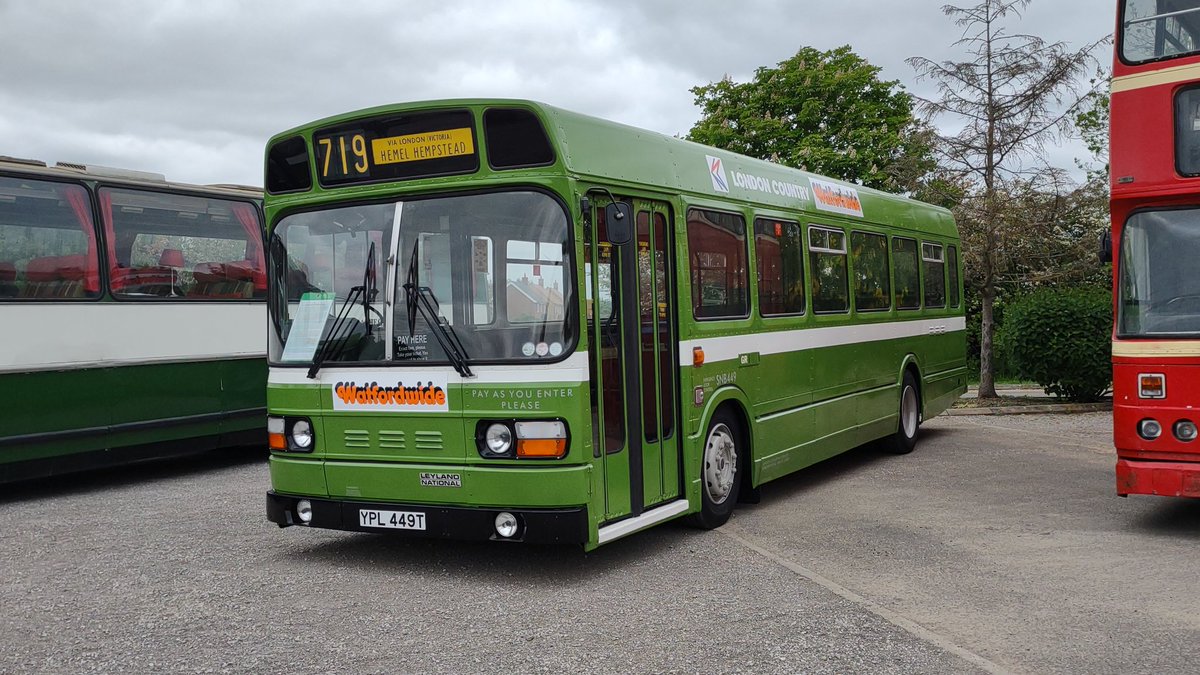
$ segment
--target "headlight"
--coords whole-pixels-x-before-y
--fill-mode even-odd
[[[296,508],[296,512],[299,519],[302,523],[307,524],[311,523],[312,517],[312,506],[310,501],[305,499],[297,501]]]
[[[1138,424],[1138,434],[1143,438],[1149,440],[1153,440],[1159,437],[1163,431],[1160,423],[1153,419],[1143,419]]]
[[[519,522],[515,516],[508,512],[502,512],[496,515],[494,523],[496,533],[502,538],[511,538],[517,534],[519,530]]]
[[[512,446],[512,433],[507,425],[499,423],[493,423],[487,429],[485,433],[485,445],[487,450],[492,453],[498,455],[508,454]]]
[[[1180,420],[1174,424],[1174,434],[1178,440],[1186,442],[1197,439],[1197,429],[1196,424],[1189,420]]]
[[[291,440],[295,447],[302,450],[306,450],[311,448],[313,443],[313,435],[311,423],[305,419],[295,420],[292,426],[291,435]]]

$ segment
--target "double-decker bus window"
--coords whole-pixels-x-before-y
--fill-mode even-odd
[[[688,244],[694,314],[696,319],[721,318],[741,318],[748,315],[748,278],[745,222],[742,216],[700,209],[691,209],[688,213]]]
[[[860,232],[851,232],[851,246],[855,292],[855,310],[860,311],[881,311],[889,309],[891,305],[891,293],[889,275],[887,236],[879,234]]]
[[[798,223],[759,218],[755,220],[755,249],[760,313],[764,316],[774,316],[802,314],[805,310],[805,290],[802,236],[802,229]]]
[[[814,312],[820,313],[845,312],[849,310],[848,275],[845,233],[840,230],[809,226],[809,246],[813,304]]]
[[[1126,0],[1122,14],[1119,54],[1125,62],[1136,63],[1197,53],[1200,49],[1200,9],[1188,0]]]
[[[945,267],[942,244],[922,242],[922,262],[924,282],[924,306],[932,308],[940,308],[945,307]]]
[[[957,308],[960,302],[959,283],[959,275],[957,253],[957,248],[952,245],[947,247],[946,252],[946,261],[949,280],[948,283],[948,303],[950,307]]]
[[[99,296],[99,272],[96,239],[87,192],[82,186],[45,181],[0,177],[0,298],[61,299],[95,298]]]
[[[1181,176],[1200,176],[1200,87],[1194,86],[1183,89],[1176,93],[1174,101],[1175,129],[1175,157],[1176,169]]]
[[[1194,272],[1194,262],[1200,255],[1200,237],[1196,233],[1200,227],[1200,209],[1175,209],[1159,211],[1142,211],[1134,214],[1125,224],[1120,244],[1118,333],[1123,337],[1186,335],[1200,334],[1200,278]]]
[[[919,309],[921,305],[921,288],[919,270],[917,240],[897,237],[892,240],[895,298],[897,309]]]
[[[138,190],[103,188],[99,194],[107,241],[107,251],[111,291],[118,298],[152,298],[241,300],[266,297],[265,261],[260,241],[261,227],[256,210],[250,203],[203,197]]]

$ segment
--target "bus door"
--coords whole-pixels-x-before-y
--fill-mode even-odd
[[[656,505],[677,498],[681,493],[677,390],[677,339],[673,322],[675,297],[673,249],[670,233],[670,211],[666,203],[638,200],[632,202],[634,223],[632,242],[617,247],[609,243],[603,203],[594,206],[588,258],[589,288],[588,312],[592,363],[595,456],[602,457],[605,491],[605,521],[635,516]]]

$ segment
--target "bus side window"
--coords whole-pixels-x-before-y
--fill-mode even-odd
[[[942,308],[946,306],[945,281],[945,265],[943,257],[943,248],[941,244],[928,242],[922,242],[922,263],[924,283],[924,303],[927,308]]]
[[[763,219],[755,219],[755,246],[759,307],[760,315],[767,316],[798,315],[805,312],[804,256],[801,229],[798,223]]]
[[[849,304],[846,235],[842,230],[813,226],[809,226],[809,248],[812,285],[813,308],[815,313],[825,313],[848,312]]]
[[[79,185],[49,181],[0,177],[0,271],[0,298],[77,299],[99,297],[99,269],[96,234],[91,215],[91,201],[85,189]]]
[[[902,310],[910,310],[921,309],[921,287],[920,280],[917,241],[913,239],[896,237],[892,241],[892,247],[894,271],[893,283],[896,307]]]
[[[745,222],[742,216],[700,209],[689,209],[687,231],[694,317],[698,319],[741,318],[748,316],[748,272]]]
[[[958,308],[960,303],[959,284],[959,275],[957,249],[955,246],[951,245],[946,248],[946,260],[948,276],[948,305],[953,308]]]
[[[854,302],[856,311],[884,311],[891,308],[891,293],[889,277],[888,250],[886,235],[856,231],[851,233],[851,246],[855,295]]]

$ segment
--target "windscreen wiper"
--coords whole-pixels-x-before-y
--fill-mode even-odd
[[[411,309],[414,305],[410,304],[410,312],[419,311],[428,324],[435,328],[434,334],[440,346],[458,373],[464,377],[474,377],[468,363],[469,357],[452,325],[440,313],[436,297],[428,286],[417,286],[407,283],[404,286],[410,301],[415,298],[416,310]]]
[[[351,290],[338,313],[329,332],[328,336],[315,356],[307,372],[307,378],[313,379],[326,360],[335,353],[341,353],[352,332],[352,325],[349,318],[350,310],[356,306],[358,297],[364,294],[364,286],[354,286]]]

